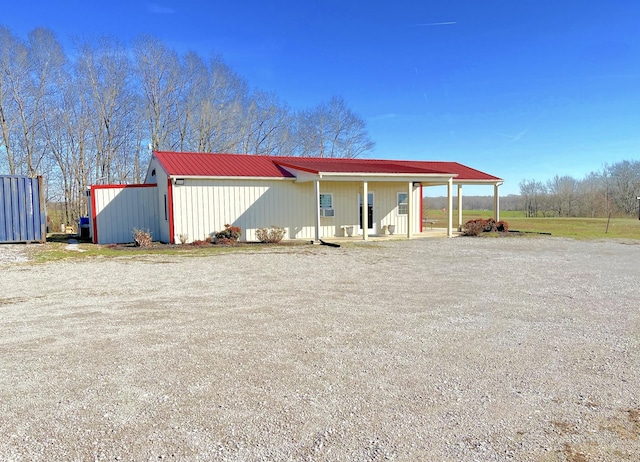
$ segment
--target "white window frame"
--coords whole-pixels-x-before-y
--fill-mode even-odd
[[[334,193],[320,193],[319,195],[319,199],[320,209],[334,209],[333,194]],[[329,198],[329,205],[325,204],[323,206],[323,197],[325,196]]]
[[[408,193],[406,192],[397,192],[397,206],[396,210],[398,216],[404,216],[408,215]],[[405,196],[405,200],[403,204],[401,201],[401,197],[400,199],[401,194]],[[404,206],[405,211],[403,214],[401,211],[401,206]]]

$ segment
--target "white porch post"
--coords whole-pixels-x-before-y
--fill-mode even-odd
[[[361,219],[363,235],[363,240],[368,241],[368,184],[365,180],[363,183],[362,210],[362,214]]]
[[[408,185],[407,202],[407,238],[410,239],[412,234],[413,203],[412,196],[413,183],[409,181]]]
[[[453,220],[452,207],[453,204],[452,195],[453,179],[449,177],[447,185],[448,207],[448,213],[447,234],[448,238],[453,236],[452,224]]]
[[[496,222],[500,221],[499,202],[499,184],[495,184],[494,187],[494,218]]]
[[[462,185],[458,183],[457,188],[457,196],[458,218],[458,231],[462,231],[462,219],[463,221],[462,214]]]
[[[316,209],[315,218],[316,223],[315,224],[315,241],[319,243],[320,237],[320,193],[319,180],[314,180],[315,196],[315,205]]]

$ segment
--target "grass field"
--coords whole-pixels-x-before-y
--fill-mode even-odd
[[[608,222],[608,218],[531,218],[525,217],[522,211],[506,211],[500,213],[500,219],[507,222],[511,230],[534,232],[550,233],[554,236],[567,237],[578,239],[591,239],[614,238],[640,239],[640,221],[636,218],[613,218]],[[494,213],[490,210],[463,210],[463,223],[471,219],[492,217]],[[436,220],[435,227],[445,227],[447,216],[440,210],[428,210],[425,215],[428,220]],[[454,210],[454,224],[457,219],[457,212]]]

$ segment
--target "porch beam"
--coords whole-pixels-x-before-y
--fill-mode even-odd
[[[315,198],[315,205],[316,209],[315,218],[315,241],[318,242],[320,241],[320,193],[319,180],[316,179],[314,182]]]
[[[463,221],[462,212],[463,208],[462,207],[462,185],[458,183],[457,188],[457,197],[458,219],[458,232],[462,231],[462,219]]]
[[[449,178],[447,184],[447,191],[448,205],[447,210],[448,214],[447,229],[447,236],[451,238],[453,235],[453,231],[452,227],[453,217],[452,207],[453,203],[452,196],[453,182],[453,178]]]
[[[407,203],[407,239],[411,239],[412,233],[412,229],[413,207],[413,201],[412,196],[413,182],[408,182]]]
[[[497,182],[494,186],[494,218],[496,222],[501,220],[500,219],[499,200],[499,185]]]

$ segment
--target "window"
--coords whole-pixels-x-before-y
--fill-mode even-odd
[[[320,194],[320,208],[333,208],[333,194],[329,193],[330,194]]]
[[[398,215],[407,215],[408,213],[408,197],[406,192],[401,192],[397,193],[397,211]]]
[[[331,193],[319,194],[320,206],[320,217],[334,217],[333,200],[333,194]]]

